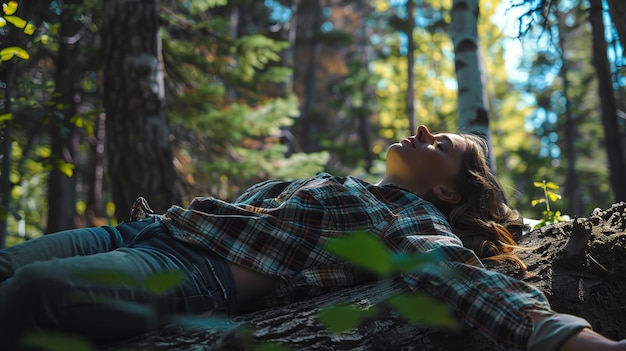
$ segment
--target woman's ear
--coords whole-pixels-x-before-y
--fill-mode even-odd
[[[433,188],[432,192],[438,200],[451,204],[456,204],[460,202],[462,198],[461,194],[449,186],[444,185],[440,185]]]

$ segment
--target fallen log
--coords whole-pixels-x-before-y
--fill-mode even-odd
[[[400,279],[390,282],[374,282],[281,307],[238,316],[226,328],[185,328],[173,325],[104,347],[108,351],[124,349],[177,350],[252,350],[260,345],[279,344],[291,350],[422,350],[437,351],[452,350],[485,351],[495,349],[488,340],[473,330],[441,330],[409,323],[391,309],[363,321],[357,328],[338,334],[329,332],[318,319],[318,311],[327,306],[349,303],[358,308],[366,309],[395,294],[409,290]],[[519,245],[525,248],[519,255],[529,268],[525,274],[506,264],[490,264],[487,268],[510,275],[534,285],[545,293],[556,311],[578,315],[590,321],[595,330],[613,339],[626,339],[626,203],[618,203],[603,211],[596,211],[592,216],[546,226],[524,236]]]

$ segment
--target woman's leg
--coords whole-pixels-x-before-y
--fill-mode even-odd
[[[153,223],[154,219],[120,224],[116,227],[107,226],[91,228],[74,229],[46,235],[5,249],[0,250],[0,283],[13,275],[16,269],[30,263],[47,260],[53,258],[63,258],[81,255],[81,256],[110,251],[129,244],[145,227]]]
[[[98,342],[113,340],[131,336],[160,326],[164,321],[160,316],[175,314],[195,314],[223,308],[228,305],[217,277],[206,274],[207,268],[200,265],[204,257],[198,253],[191,259],[186,258],[189,248],[177,248],[181,243],[173,241],[163,226],[157,224],[147,228],[140,242],[108,252],[86,256],[78,256],[32,263],[17,269],[13,277],[0,284],[0,331],[7,337],[0,338],[0,349],[10,349],[28,330],[60,330],[81,335]],[[185,274],[181,284],[161,295],[151,293],[145,281],[160,273],[179,270]],[[116,282],[115,276],[121,278]]]

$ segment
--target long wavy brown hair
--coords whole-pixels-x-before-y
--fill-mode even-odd
[[[461,201],[453,206],[442,209],[446,214],[454,232],[459,236],[465,246],[473,250],[481,260],[512,261],[518,264],[524,270],[526,267],[516,254],[517,245],[516,240],[520,238],[524,225],[519,213],[509,207],[504,191],[489,167],[487,161],[487,145],[482,137],[471,134],[460,134],[467,141],[466,149],[463,154],[461,170],[455,180],[454,188],[462,195]]]

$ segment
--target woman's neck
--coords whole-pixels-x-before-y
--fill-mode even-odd
[[[382,186],[391,186],[399,188],[416,194],[420,196],[424,195],[427,191],[423,190],[418,187],[412,186],[408,184],[400,179],[392,176],[387,175],[375,185]]]

